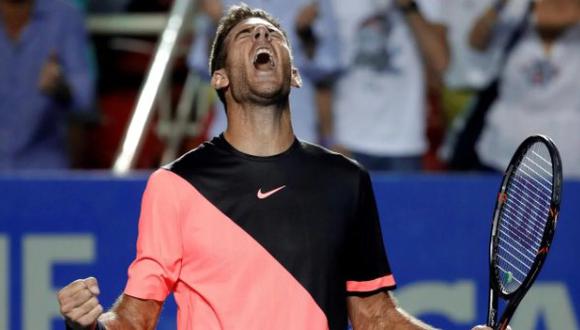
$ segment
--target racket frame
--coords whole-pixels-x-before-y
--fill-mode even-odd
[[[487,325],[494,329],[506,329],[517,307],[534,282],[544,263],[553,238],[560,208],[562,181],[562,167],[559,152],[551,139],[542,135],[532,135],[522,142],[514,154],[504,174],[495,206],[489,244],[489,299],[487,321]],[[519,287],[512,294],[502,291],[496,268],[496,252],[498,248],[499,232],[498,227],[503,208],[507,199],[506,190],[513,178],[513,174],[521,162],[527,151],[538,142],[546,146],[550,155],[552,163],[552,193],[548,217],[539,250],[529,272]],[[499,298],[506,300],[507,304],[498,323],[498,302]]]

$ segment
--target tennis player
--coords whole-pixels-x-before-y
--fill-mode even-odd
[[[430,328],[403,312],[388,292],[396,286],[384,249],[374,197],[368,173],[357,164],[340,155],[298,140],[293,133],[288,99],[291,87],[301,87],[299,72],[292,66],[290,46],[278,22],[265,12],[242,5],[232,7],[220,22],[210,56],[211,81],[226,108],[229,123],[225,132],[152,174],[143,196],[136,258],[130,266],[125,290],[110,311],[105,314],[98,300],[99,288],[95,277],[74,281],[58,293],[60,309],[68,327],[74,329],[154,329],[166,297],[172,292],[178,305],[178,329],[346,329],[349,317],[355,329],[426,329]]]

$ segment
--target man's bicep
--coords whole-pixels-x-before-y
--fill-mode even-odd
[[[159,301],[147,299],[141,299],[124,294],[122,294],[117,301],[109,313],[103,314],[99,319],[109,330],[120,329],[155,329],[162,307],[163,303]]]

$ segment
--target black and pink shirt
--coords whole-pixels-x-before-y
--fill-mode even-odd
[[[269,157],[257,157],[238,152],[220,135],[152,174],[143,197],[136,258],[129,268],[129,277],[125,293],[138,298],[162,301],[173,291],[178,307],[178,329],[347,329],[346,299],[348,295],[366,294],[393,288],[395,284],[385,253],[375,201],[368,173],[357,164],[340,155],[298,140],[284,153]]]

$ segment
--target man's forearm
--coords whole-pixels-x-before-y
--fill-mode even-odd
[[[151,300],[143,300],[125,295],[121,295],[113,307],[110,311],[101,315],[97,320],[108,330],[136,329],[143,330],[155,329],[158,317],[161,309],[162,303]]]
[[[449,47],[446,38],[446,28],[439,24],[434,24],[426,20],[423,16],[420,11],[415,8],[407,7],[408,9],[404,9],[403,13],[407,21],[410,26],[418,45],[419,49],[426,64],[429,68],[439,75],[443,73],[447,67],[449,62]]]
[[[349,316],[354,330],[379,330],[386,329],[409,330],[416,330],[435,329],[411,316],[398,307],[394,299],[389,293],[381,292],[367,297],[349,297],[347,301]]]
[[[430,330],[434,328],[415,318],[407,313],[402,309],[402,308],[398,307],[394,310],[390,312],[394,314],[391,318],[392,319],[391,323],[390,328],[400,330],[424,330],[428,329]]]
[[[494,28],[498,19],[500,11],[504,8],[507,2],[506,0],[498,0],[495,4],[491,6],[487,10],[475,23],[469,34],[469,43],[471,47],[477,50],[483,51],[487,48],[492,38]]]
[[[318,114],[319,130],[319,134],[320,142],[324,147],[331,148],[334,146],[333,135],[333,124],[332,101],[333,94],[332,91],[332,86],[329,85],[322,86],[318,86],[316,90],[316,102]]]

